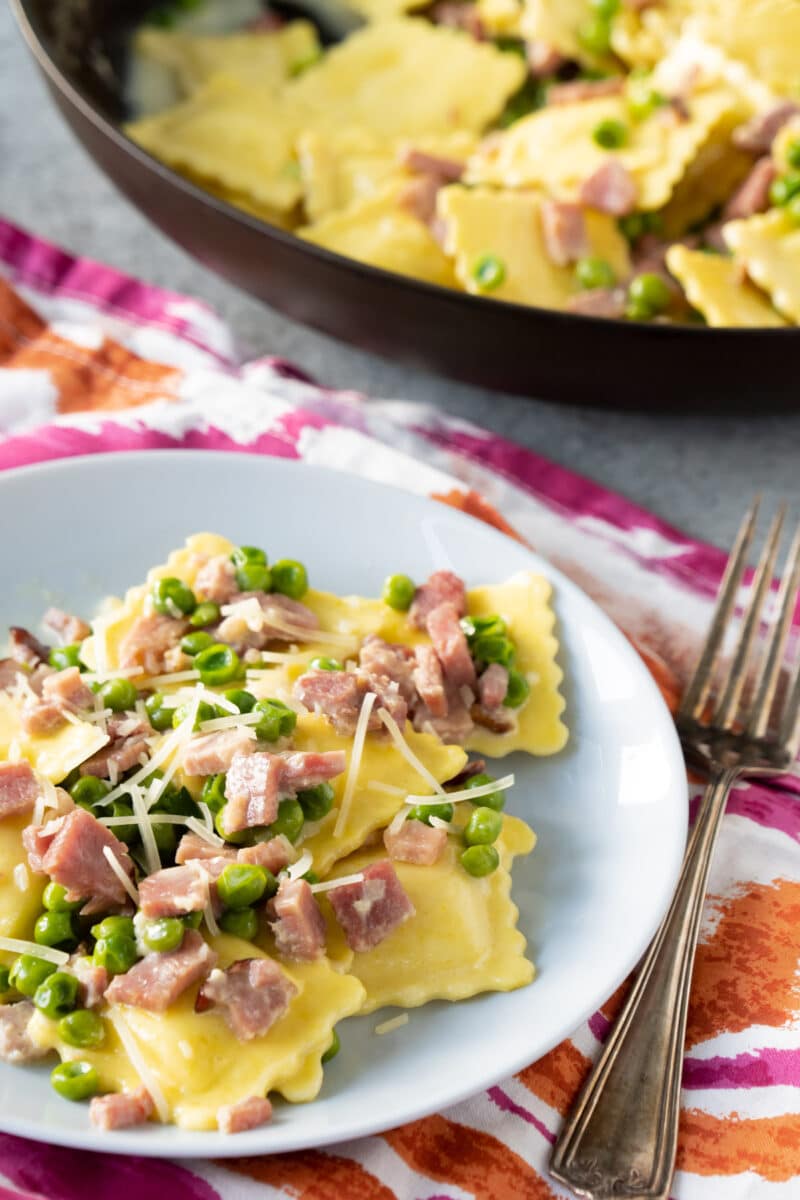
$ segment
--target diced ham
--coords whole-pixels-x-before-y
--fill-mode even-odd
[[[186,929],[180,948],[166,953],[149,953],[127,972],[114,977],[106,992],[106,1000],[110,1003],[128,1004],[155,1012],[162,1012],[169,1008],[182,993],[198,981],[206,978],[216,964],[217,956],[196,930]]]
[[[486,708],[491,710],[502,705],[508,692],[509,674],[507,668],[498,663],[491,663],[483,672],[478,680],[478,694],[481,704]]]
[[[146,918],[181,916],[204,910],[209,899],[208,874],[203,870],[203,860],[192,860],[186,864],[160,870],[142,879],[139,885],[140,909]]]
[[[448,602],[454,606],[459,617],[464,616],[466,612],[466,589],[463,581],[451,571],[442,570],[433,573],[426,583],[417,588],[408,616],[410,623],[419,629],[426,629],[428,615],[443,603]]]
[[[566,105],[591,100],[602,97],[618,95],[624,91],[625,81],[624,76],[612,76],[604,79],[594,80],[575,80],[550,86],[547,92],[547,105]]]
[[[320,752],[290,752],[282,756],[283,766],[281,785],[281,791],[293,794],[328,781],[342,774],[347,768],[347,756],[344,750]]]
[[[468,34],[476,40],[481,41],[485,40],[486,32],[480,16],[477,4],[462,0],[439,0],[430,11],[430,15],[434,23],[447,27],[460,30]]]
[[[402,150],[400,157],[401,165],[413,173],[432,176],[444,182],[452,183],[457,182],[461,179],[464,173],[465,166],[463,162],[426,152],[413,146],[409,146]]]
[[[626,298],[624,289],[597,288],[580,292],[570,297],[566,305],[567,311],[577,314],[608,319],[620,319],[625,315],[626,307]]]
[[[488,729],[492,732],[499,734],[509,732],[517,726],[517,717],[514,710],[501,706],[494,708],[488,708],[480,703],[474,703],[471,708],[470,713],[474,723]]]
[[[429,613],[427,619],[427,627],[436,653],[447,681],[459,688],[464,686],[474,688],[476,680],[475,668],[464,632],[461,628],[458,611],[452,603],[445,602]]]
[[[359,667],[356,672],[365,679],[367,691],[375,694],[376,700],[368,722],[368,731],[381,731],[383,728],[379,713],[380,708],[386,709],[401,729],[404,725],[408,714],[408,704],[401,693],[400,686],[394,681],[385,676],[364,672]]]
[[[412,675],[416,662],[414,651],[411,647],[400,644],[390,643],[375,635],[367,635],[359,651],[359,664],[363,678],[377,676],[384,677],[396,683],[403,698],[410,704],[416,697]]]
[[[526,56],[529,69],[533,78],[540,79],[552,76],[565,64],[564,56],[552,45],[542,40],[531,40],[526,43]]]
[[[237,832],[249,828],[271,824],[277,817],[283,768],[283,761],[279,756],[264,752],[245,755],[237,755],[233,760],[226,776],[225,793],[227,803],[223,813],[227,833]]]
[[[153,613],[138,618],[121,641],[119,649],[120,666],[125,669],[138,668],[151,675],[158,675],[166,669],[165,657],[170,650],[179,645],[180,640],[190,627],[188,621],[157,613]]]
[[[102,852],[105,847],[109,848],[124,871],[132,877],[133,864],[124,845],[86,809],[76,807],[65,816],[53,820],[42,826],[29,826],[23,833],[23,839],[28,855],[30,867],[35,873],[44,873],[67,890],[67,901],[86,899],[84,913],[93,913],[124,904],[128,894]]]
[[[246,620],[238,614],[228,614],[217,627],[216,635],[219,640],[231,644],[242,654],[249,649],[258,650],[263,649],[272,641],[288,642],[309,640],[308,636],[319,628],[319,622],[315,614],[302,603],[280,594],[251,591],[237,594],[234,602],[256,599],[264,614],[262,627],[256,630],[250,629]]]
[[[132,1092],[112,1093],[101,1096],[96,1096],[91,1099],[89,1109],[89,1121],[94,1127],[106,1131],[133,1127],[146,1123],[154,1113],[155,1106],[150,1094],[143,1086]]]
[[[447,702],[446,716],[436,717],[423,703],[416,708],[413,715],[414,728],[419,731],[432,732],[442,741],[449,744],[462,744],[473,729],[473,722],[470,710],[473,702],[473,694],[470,688],[460,688],[445,679],[445,691]]]
[[[550,260],[556,265],[565,266],[576,261],[588,253],[589,247],[588,234],[584,210],[577,204],[551,200],[546,200],[541,205],[541,215],[542,231],[546,252]]]
[[[139,764],[143,755],[149,755],[149,749],[145,737],[133,735],[112,742],[83,763],[79,769],[82,776],[90,775],[106,779],[111,778],[113,773],[117,778],[134,766]]]
[[[246,1041],[262,1036],[284,1015],[297,991],[296,986],[273,960],[264,958],[238,960],[224,971],[216,970],[211,973],[198,994],[196,1008],[200,1013],[215,1005],[222,1009],[224,1018],[230,1029],[239,1040]]]
[[[312,961],[322,956],[325,952],[326,923],[307,881],[303,879],[285,880],[281,882],[278,892],[269,905],[270,926],[274,935],[277,949],[282,956],[295,961]]]
[[[220,1107],[217,1111],[217,1122],[219,1131],[225,1134],[233,1134],[242,1132],[265,1125],[271,1121],[272,1115],[272,1105],[266,1097],[253,1096],[234,1104]]]
[[[42,687],[42,696],[44,701],[54,703],[63,707],[76,710],[92,708],[94,700],[94,695],[91,690],[84,682],[78,668],[73,666],[56,672],[44,679]]]
[[[250,731],[244,727],[236,727],[205,734],[192,739],[184,751],[182,764],[184,772],[190,776],[204,776],[226,772],[236,756],[251,754],[256,747]]]
[[[217,846],[212,844],[205,839],[194,833],[186,833],[181,839],[176,852],[175,858],[178,865],[182,865],[192,861],[201,861],[223,857],[230,861],[234,861],[237,853],[231,848]]]
[[[447,841],[447,830],[433,827],[419,820],[406,820],[398,830],[393,832],[389,828],[384,832],[383,841],[391,859],[419,865],[429,866],[435,864],[441,856]]]
[[[91,958],[83,955],[75,955],[70,960],[69,967],[79,983],[79,997],[82,1008],[96,1008],[101,1004],[109,982],[109,975],[105,967],[96,965]]]
[[[343,885],[328,892],[328,898],[349,945],[356,953],[370,950],[384,940],[394,929],[414,915],[415,910],[390,861],[385,858],[364,868],[362,881]]]
[[[27,762],[18,763],[0,763],[0,820],[7,817],[14,816],[31,811],[39,794],[40,788],[33,770]]]
[[[20,721],[24,732],[32,736],[47,736],[65,724],[66,720],[62,706],[54,702],[48,702],[30,699],[23,705],[20,715]]]
[[[281,834],[271,838],[264,842],[258,842],[252,846],[240,848],[236,856],[238,862],[249,864],[263,866],[275,876],[296,858],[295,852],[287,837]]]
[[[736,147],[751,153],[761,155],[769,153],[776,135],[800,110],[800,105],[790,100],[783,100],[764,112],[758,114],[734,130],[732,140]]]
[[[238,594],[238,589],[235,569],[228,556],[221,555],[210,558],[201,566],[196,575],[194,585],[194,591],[201,598],[222,605],[230,603]]]
[[[413,673],[413,681],[421,698],[431,715],[444,718],[447,714],[447,701],[441,664],[433,647],[429,645],[420,645],[415,648],[416,666]]]
[[[22,1064],[32,1062],[42,1058],[49,1053],[48,1048],[41,1048],[34,1043],[28,1033],[28,1026],[35,1010],[30,1000],[24,1000],[8,1005],[0,1005],[0,1061],[16,1064]]]
[[[748,175],[725,204],[721,216],[723,222],[736,219],[744,219],[765,211],[770,207],[770,188],[777,175],[777,169],[771,157],[765,156],[758,160]]]
[[[82,641],[91,635],[91,627],[80,618],[55,607],[51,607],[46,612],[43,619],[43,624],[56,633],[60,635],[63,644],[72,644]]]
[[[579,190],[578,200],[580,204],[614,216],[628,215],[635,210],[638,198],[638,188],[635,180],[627,168],[616,159],[610,158],[583,181]]]
[[[13,658],[0,659],[0,691],[7,691],[16,687],[21,678],[28,678],[28,672]]]
[[[43,643],[25,628],[12,626],[9,630],[9,639],[12,658],[22,665],[32,669],[39,665],[48,661],[50,651],[50,647]]]
[[[314,669],[299,677],[294,686],[294,695],[310,710],[329,719],[337,732],[343,736],[350,736],[354,733],[362,703],[368,689],[367,680],[350,671],[327,671]]]
[[[437,202],[438,194],[443,185],[441,178],[433,175],[422,175],[407,182],[398,193],[397,202],[400,208],[427,226],[432,226],[436,220]]]
[[[149,722],[133,712],[125,712],[123,713],[112,713],[107,719],[107,731],[112,740],[122,740],[137,736],[143,738],[147,738],[153,735],[154,731]]]

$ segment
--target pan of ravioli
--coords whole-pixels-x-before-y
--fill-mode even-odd
[[[121,598],[104,598],[93,620],[52,608],[42,618],[48,641],[22,627],[11,628],[8,655],[0,661],[0,1058],[19,1067],[45,1061],[62,1102],[87,1102],[87,1122],[102,1131],[157,1122],[234,1134],[270,1122],[274,1097],[293,1104],[313,1101],[339,1045],[337,1023],[390,1004],[402,1008],[528,986],[535,977],[511,897],[511,862],[534,849],[535,833],[512,813],[514,776],[485,762],[517,751],[549,756],[567,742],[548,582],[532,572],[467,591],[459,576],[441,569],[422,582],[397,574],[385,579],[380,599],[335,595],[310,588],[305,565],[292,559],[269,563],[264,550],[199,533]],[[377,1032],[408,1020],[404,1012]]]

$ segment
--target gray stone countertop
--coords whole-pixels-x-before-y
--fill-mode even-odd
[[[494,430],[621,493],[695,535],[722,544],[729,543],[750,494],[761,489],[771,506],[782,496],[800,504],[800,390],[796,414],[623,413],[567,407],[477,389],[378,359],[297,325],[225,283],[160,235],[115,191],[74,140],[53,107],[19,36],[7,5],[0,6],[0,214],[78,254],[95,257],[153,283],[201,297],[217,309],[234,330],[243,355],[276,354],[295,361],[319,381],[381,397],[398,397],[434,405]]]

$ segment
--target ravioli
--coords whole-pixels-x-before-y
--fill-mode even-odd
[[[598,57],[588,53],[580,38],[580,31],[590,18],[591,10],[586,0],[526,0],[520,24],[524,36],[531,41],[538,42],[559,52],[565,58],[594,61]]]
[[[735,259],[745,267],[750,278],[770,296],[776,309],[794,323],[800,322],[800,230],[786,210],[778,208],[745,220],[730,222],[723,227],[723,236]]]
[[[502,864],[490,875],[479,879],[468,874],[457,860],[458,845],[452,838],[440,860],[433,867],[394,862],[398,876],[417,912],[372,950],[355,954],[349,971],[363,983],[367,993],[361,1011],[366,1014],[386,1005],[416,1007],[437,999],[455,1001],[487,991],[508,991],[532,982],[535,968],[525,956],[526,939],[516,927],[518,911],[510,896],[511,882],[510,865],[514,856],[529,854],[535,844],[535,833],[521,820],[506,815],[498,845]],[[330,875],[334,878],[356,872],[386,855],[382,846],[357,853],[337,865]],[[332,957],[344,943],[337,926],[331,926],[330,941]]]
[[[31,939],[33,931],[33,926],[42,909],[42,896],[46,880],[28,871],[28,859],[21,840],[22,831],[29,822],[28,814],[4,818],[0,823],[0,937]],[[25,878],[24,887],[20,888],[14,879],[14,869],[21,865],[25,867]],[[0,954],[0,962],[6,956]]]
[[[703,316],[711,327],[782,327],[787,323],[775,310],[767,296],[746,279],[742,280],[742,267],[731,258],[691,250],[676,244],[667,252],[667,266],[683,287],[688,300]]]
[[[712,44],[721,47],[730,57],[747,65],[755,77],[779,93],[790,95],[796,91],[798,79],[798,59],[800,55],[800,6],[792,0],[694,0],[693,25],[698,34]]]
[[[54,732],[47,735],[32,735],[25,733],[21,726],[19,710],[8,694],[0,692],[0,761],[6,758],[26,759],[36,771],[52,783],[59,783],[82,762],[104,746],[109,739],[98,727],[87,723],[66,723]]]
[[[752,168],[753,162],[752,155],[737,149],[730,140],[732,131],[741,120],[738,112],[719,122],[676,186],[668,203],[661,213],[661,232],[666,239],[680,237],[708,218],[730,197]]]

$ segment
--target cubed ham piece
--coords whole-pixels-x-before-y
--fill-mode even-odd
[[[310,634],[319,629],[319,618],[303,603],[278,593],[260,593],[242,593],[241,599],[256,595],[267,619],[266,631],[270,640],[285,641],[303,640],[302,633]]]
[[[79,769],[82,776],[90,775],[105,779],[118,778],[134,766],[141,763],[142,757],[150,754],[146,738],[138,735],[114,740],[83,763]]]
[[[238,862],[265,867],[275,876],[296,858],[296,853],[288,839],[282,834],[273,837],[264,842],[258,842],[254,845],[240,848],[236,856]]]
[[[415,820],[406,820],[397,831],[388,829],[384,832],[383,841],[391,859],[417,865],[430,866],[438,861],[446,845],[448,832],[444,829],[432,827],[421,821]]]
[[[78,668],[73,666],[56,672],[44,679],[42,687],[42,697],[44,701],[54,703],[70,709],[78,710],[92,708],[94,701],[94,695],[90,688],[84,683]]]
[[[417,588],[408,616],[410,623],[420,629],[427,629],[427,617],[434,609],[447,602],[454,606],[459,617],[464,616],[466,612],[466,589],[463,581],[451,571],[442,570],[433,573],[426,583]]]
[[[286,879],[281,882],[278,892],[268,906],[271,927],[279,954],[289,959],[297,961],[312,961],[322,956],[325,952],[326,923],[307,881],[303,879],[290,880]]]
[[[271,1121],[273,1112],[271,1102],[265,1097],[253,1096],[234,1104],[220,1107],[217,1111],[217,1123],[219,1131],[225,1134],[233,1134],[242,1132],[265,1125]]]
[[[92,1008],[97,1007],[101,1004],[109,982],[109,975],[105,967],[96,965],[91,958],[84,955],[75,955],[70,959],[69,966],[72,973],[78,980],[80,1005],[84,1008]]]
[[[344,750],[321,752],[290,752],[282,755],[283,767],[281,791],[293,794],[328,781],[344,773],[347,766],[347,756]]]
[[[9,630],[9,637],[11,657],[22,665],[32,669],[43,663],[47,663],[50,651],[50,647],[43,643],[25,628],[12,626]]]
[[[386,938],[397,927],[414,915],[415,910],[390,861],[385,859],[368,865],[363,871],[363,880],[331,889],[327,894],[337,920],[342,928],[349,946],[358,953],[372,949]]]
[[[69,644],[80,642],[91,635],[91,627],[80,618],[55,607],[51,607],[46,612],[43,619],[43,624],[60,636],[62,643]]]
[[[30,1063],[46,1056],[49,1052],[47,1048],[41,1048],[35,1044],[28,1034],[28,1026],[35,1011],[31,1001],[25,1000],[7,1005],[0,1005],[0,1061],[16,1064]]]
[[[548,258],[556,265],[565,266],[576,261],[588,253],[589,245],[585,214],[579,205],[560,201],[548,200],[541,204],[541,224],[545,248]]]
[[[473,702],[473,691],[467,687],[457,687],[446,678],[445,683],[445,691],[447,702],[446,716],[437,717],[422,703],[414,710],[413,723],[415,730],[425,732],[432,732],[442,741],[449,744],[462,744],[473,729],[473,722],[470,710]]]
[[[139,886],[140,909],[146,918],[181,916],[204,910],[209,900],[208,874],[204,871],[202,860],[193,860],[185,864],[160,870],[142,879]]]
[[[196,575],[193,589],[198,596],[221,605],[231,603],[237,595],[239,590],[237,585],[235,568],[229,557],[222,555],[209,558],[199,569]]]
[[[178,845],[175,857],[177,865],[182,865],[192,861],[200,861],[214,859],[218,857],[223,857],[230,861],[236,861],[236,852],[231,848],[217,846],[212,844],[205,839],[194,833],[185,833]]]
[[[429,153],[412,146],[408,146],[401,151],[400,158],[401,165],[412,173],[433,176],[441,181],[451,183],[458,182],[464,174],[465,164],[457,160]]]
[[[132,1092],[113,1093],[93,1097],[90,1102],[89,1111],[90,1124],[96,1128],[105,1131],[134,1127],[146,1123],[154,1113],[155,1106],[150,1094],[143,1086]]]
[[[577,80],[551,85],[547,91],[547,105],[566,105],[620,94],[624,91],[625,81],[624,76],[613,76],[598,80]]]
[[[507,694],[509,681],[509,673],[506,667],[498,663],[491,663],[483,672],[478,680],[478,694],[481,704],[486,708],[491,710],[502,705]]]
[[[224,820],[227,833],[233,833],[249,828],[271,824],[277,816],[284,765],[281,757],[264,751],[245,755],[237,755],[233,760],[226,776],[225,793],[227,803],[224,810]]]
[[[178,646],[182,637],[190,628],[188,621],[156,613],[139,617],[121,641],[119,649],[120,666],[127,669],[140,667],[146,674],[158,675],[166,669],[165,657],[169,651]]]
[[[484,41],[487,33],[480,17],[477,4],[461,0],[439,0],[430,11],[430,16],[434,23],[450,28],[457,29],[469,35],[478,41]]]
[[[39,794],[40,788],[31,766],[26,762],[18,763],[0,763],[0,820],[6,817],[15,816],[31,811]]]
[[[416,665],[413,674],[413,680],[420,697],[432,716],[444,718],[447,714],[447,701],[441,664],[433,647],[429,645],[420,645],[415,648]]]
[[[7,691],[15,688],[18,684],[21,678],[28,678],[29,674],[15,659],[9,657],[0,659],[0,691]]]
[[[771,157],[765,156],[758,160],[748,175],[725,204],[721,216],[723,222],[736,219],[744,219],[767,210],[770,206],[770,188],[777,175],[777,169]]]
[[[581,183],[578,197],[579,203],[587,207],[615,216],[626,216],[635,210],[638,198],[638,188],[635,180],[628,169],[616,159],[610,158]]]
[[[445,602],[429,613],[427,619],[427,627],[436,653],[447,681],[457,687],[465,687],[474,688],[476,681],[476,672],[465,634],[461,627],[458,612],[453,604]]]
[[[579,292],[568,299],[566,307],[567,311],[581,315],[610,319],[620,319],[625,316],[626,306],[626,298],[624,289],[597,288]]]
[[[401,696],[409,703],[417,699],[413,676],[416,660],[414,650],[410,647],[400,644],[390,643],[375,635],[367,635],[359,651],[359,664],[363,678],[384,677],[397,684]]]
[[[20,715],[20,722],[24,732],[32,736],[46,736],[54,732],[66,723],[63,707],[55,702],[30,699],[23,705]]]
[[[102,851],[107,847],[112,852],[122,868],[131,877],[133,873],[133,865],[124,843],[120,841],[90,813],[76,806],[71,812],[42,826],[29,826],[23,833],[23,839],[28,855],[30,867],[36,873],[44,873],[67,890],[67,901],[88,900],[82,912],[91,913],[122,905],[127,899],[127,893]]]
[[[554,75],[565,63],[565,58],[554,46],[542,40],[531,40],[526,43],[526,57],[530,73],[535,79],[543,79]]]
[[[761,155],[769,153],[776,135],[800,110],[800,105],[790,100],[784,100],[765,111],[755,116],[734,130],[732,140],[736,147],[750,153]]]
[[[273,960],[264,958],[238,960],[225,970],[214,970],[201,988],[197,998],[196,1009],[201,1012],[215,1006],[220,1008],[228,1026],[239,1040],[247,1041],[265,1034],[286,1012],[292,999],[297,992],[296,986]]]
[[[444,185],[440,177],[432,175],[422,175],[408,181],[399,192],[397,198],[398,206],[426,226],[432,226],[436,220],[437,202],[439,192]]]
[[[244,727],[235,727],[209,733],[193,738],[184,751],[182,764],[184,772],[191,776],[204,776],[226,772],[237,755],[246,755],[252,753],[255,748],[255,743],[250,730]]]
[[[470,713],[474,723],[491,731],[498,734],[506,733],[516,728],[518,719],[516,711],[502,706],[489,708],[480,703],[474,703],[471,708]]]
[[[368,689],[367,680],[350,671],[327,671],[314,669],[299,677],[294,686],[294,695],[310,710],[329,719],[337,732],[343,736],[353,736],[362,704]]]
[[[216,964],[217,956],[196,930],[187,929],[179,949],[165,953],[149,953],[127,972],[114,977],[106,992],[106,1000],[110,1003],[122,1003],[160,1013],[169,1008],[182,993],[199,981],[207,977]]]

